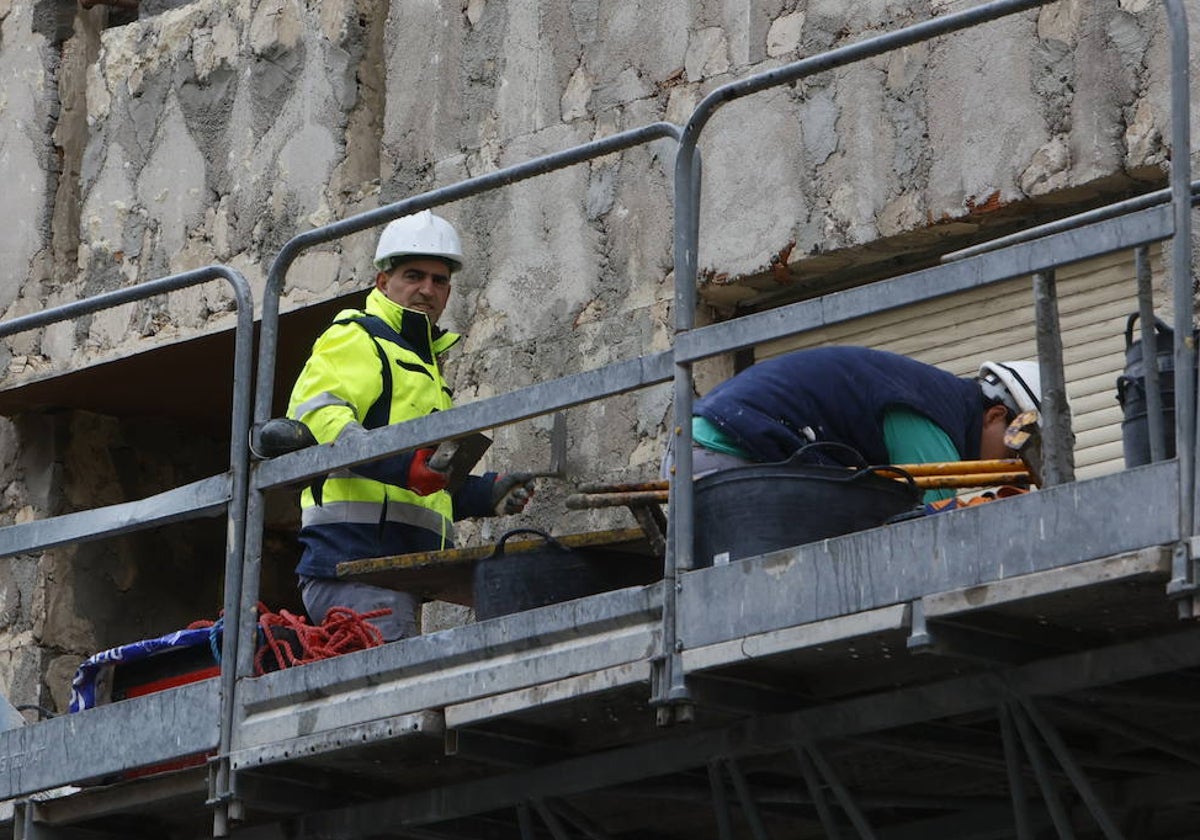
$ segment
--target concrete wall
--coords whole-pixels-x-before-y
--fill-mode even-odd
[[[737,78],[973,4],[942,0],[844,3],[839,0],[702,0],[655,3],[333,0],[202,0],[143,4],[141,19],[121,25],[104,5],[85,10],[52,0],[0,0],[0,175],[0,247],[9,269],[0,277],[0,311],[6,317],[219,261],[245,273],[260,296],[267,268],[282,244],[299,232],[403,197],[657,120],[683,122],[707,92]],[[763,291],[841,284],[876,275],[898,255],[948,250],[1030,212],[1086,206],[1162,183],[1169,132],[1165,24],[1158,2],[1061,0],[1050,7],[837,70],[730,105],[715,114],[701,142],[705,168],[700,259],[708,319]],[[462,231],[469,256],[446,317],[469,336],[449,368],[460,402],[668,347],[672,328],[671,145],[662,141],[442,208]],[[144,544],[0,561],[0,692],[57,703],[66,664],[118,634],[167,630],[189,608],[196,618],[217,608],[200,597],[113,627],[108,600],[136,592],[160,549]],[[226,287],[217,283],[20,336],[0,353],[4,387],[231,327],[234,315]],[[139,428],[132,421],[69,417],[47,424],[28,417],[0,426],[7,520],[59,510],[72,492],[102,498],[91,463],[48,454],[79,446],[108,471],[102,448]],[[669,389],[657,388],[569,412],[570,475],[581,481],[653,476],[669,414]],[[285,312],[367,287],[374,236],[369,232],[302,254],[287,276]],[[543,469],[549,458],[549,419],[498,430],[488,465]],[[564,531],[629,522],[617,516],[564,511],[561,486],[545,483],[529,520]],[[152,447],[167,465],[179,457],[220,467],[221,442],[181,440]],[[730,371],[725,359],[700,370],[701,391]],[[32,459],[68,472],[51,481],[22,469]],[[509,522],[487,522],[471,537],[490,537]],[[313,336],[283,335],[284,341],[308,344]]]

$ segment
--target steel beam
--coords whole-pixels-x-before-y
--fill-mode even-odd
[[[724,763],[730,776],[736,794],[743,813],[749,825],[752,837],[756,840],[769,840],[764,822],[747,780],[734,758],[727,758]]]
[[[531,808],[528,802],[523,801],[516,803],[515,807],[521,840],[536,840],[536,834],[533,824]]]
[[[1033,701],[1024,697],[1018,697],[1018,701],[1025,713],[1036,728],[1065,772],[1107,840],[1124,840],[1123,835],[1065,742],[1057,730],[1041,712]]]
[[[1179,737],[1166,736],[1120,719],[1112,715],[1102,713],[1084,705],[1063,700],[1042,701],[1069,718],[1081,721],[1119,736],[1141,747],[1145,747],[1174,756],[1194,765],[1200,766],[1200,751],[1183,743]]]
[[[819,774],[832,791],[840,807],[852,824],[861,840],[877,840],[877,835],[866,816],[855,801],[848,787],[841,781],[833,767],[812,742],[805,744],[800,748],[806,751]]]
[[[707,763],[707,771],[712,803],[717,827],[718,840],[734,840],[728,794],[724,779],[722,759],[713,759]]]
[[[841,834],[834,815],[824,791],[817,769],[805,747],[798,745],[793,748],[793,754],[800,768],[808,794],[817,812],[819,820],[828,840],[840,840]]]
[[[319,837],[322,831],[338,830],[363,833],[394,827],[420,825],[511,806],[532,795],[566,796],[706,766],[713,755],[745,756],[775,753],[817,736],[827,740],[994,708],[996,698],[1011,690],[1027,694],[1056,694],[1101,684],[1132,680],[1160,673],[1200,666],[1200,630],[1191,629],[1172,635],[1068,655],[989,674],[982,674],[842,701],[786,715],[764,716],[717,730],[659,739],[500,777],[451,785],[298,818],[299,837]]]
[[[562,822],[556,814],[549,808],[543,800],[534,798],[533,803],[534,808],[538,813],[542,820],[549,830],[554,840],[571,840]]]
[[[996,710],[1001,726],[1001,735],[1010,795],[1013,811],[1016,835],[1016,840],[1033,840],[1033,829],[1030,816],[1030,805],[1027,797],[1019,738],[1014,725],[1010,706],[1006,703],[1001,703]]]
[[[879,833],[880,840],[929,840],[933,838],[952,838],[956,840],[1013,840],[1013,830],[1011,814],[1004,805],[981,805],[973,810],[916,821],[912,823],[882,829]],[[1033,819],[1033,824],[1040,832],[1051,823],[1040,809]]]
[[[495,766],[511,768],[524,768],[541,765],[563,760],[569,757],[568,751],[560,747],[523,738],[477,730],[447,730],[445,754]]]
[[[670,351],[650,355],[523,388],[494,397],[370,431],[356,437],[297,451],[258,464],[251,482],[256,490],[292,485],[334,470],[482,430],[552,413],[591,401],[668,381],[672,375]]]
[[[1007,637],[968,626],[957,625],[946,621],[922,620],[919,632],[916,617],[923,615],[919,608],[914,608],[914,634],[909,638],[908,647],[912,653],[942,656],[993,665],[998,664],[1016,664],[1029,661],[1062,650]],[[919,606],[922,601],[917,601],[914,606]]]
[[[44,826],[66,826],[100,819],[134,810],[150,801],[161,807],[192,806],[206,796],[208,768],[197,767],[141,779],[134,785],[111,785],[80,789],[64,788],[62,796],[55,793],[39,794],[37,800],[37,821]]]
[[[0,557],[42,551],[62,545],[85,542],[124,534],[151,527],[224,513],[232,497],[232,484],[230,475],[226,473],[181,486],[137,501],[121,503],[8,526],[0,528]]]
[[[1076,840],[1069,814],[1063,804],[1047,761],[1027,719],[1020,707],[1014,703],[1009,706],[1015,724],[1049,815],[1055,827],[1059,840]]]
[[[26,801],[17,808],[17,817],[14,827],[14,840],[120,840],[126,835],[115,833],[70,827],[58,827],[45,825],[37,820],[37,803],[33,801]]]
[[[583,833],[588,840],[611,840],[611,835],[606,832],[594,821],[587,815],[564,800],[553,799],[546,802],[547,807],[554,813]]]

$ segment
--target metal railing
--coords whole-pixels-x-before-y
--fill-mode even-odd
[[[669,352],[526,388],[482,402],[372,431],[351,441],[299,451],[260,464],[254,473],[247,499],[246,561],[240,605],[232,614],[240,637],[237,675],[251,676],[265,509],[265,491],[342,468],[480,430],[548,414],[567,407],[669,380]],[[286,242],[269,269],[263,300],[254,417],[256,423],[270,419],[278,341],[279,303],[286,275],[296,258],[307,249],[418,212],[661,139],[679,140],[677,126],[660,121],[437,189],[303,233]],[[213,797],[224,802],[231,797],[233,787],[227,747],[217,756],[219,785]],[[218,808],[215,820],[218,837],[225,832],[228,811]]]
[[[683,127],[660,122],[437,189],[299,235],[286,243],[271,265],[264,295],[253,416],[255,423],[270,419],[278,340],[279,302],[288,269],[303,251],[420,210],[432,208],[642,144],[666,139],[675,142],[674,182],[675,340],[670,350],[555,379],[329,445],[303,450],[250,466],[252,312],[246,281],[230,269],[212,266],[0,324],[0,337],[140,298],[221,277],[233,284],[238,305],[230,473],[139,502],[0,529],[0,555],[104,536],[225,509],[230,522],[225,585],[226,648],[222,659],[220,739],[213,782],[217,834],[223,833],[234,786],[228,756],[237,739],[239,681],[251,674],[265,511],[264,493],[328,472],[483,429],[509,424],[671,380],[674,388],[676,480],[671,483],[670,526],[664,573],[663,638],[654,702],[667,711],[691,699],[680,662],[675,609],[675,576],[692,568],[693,495],[690,423],[695,361],[878,312],[1017,277],[1051,272],[1060,265],[1171,238],[1175,326],[1176,433],[1180,463],[1181,543],[1176,553],[1175,590],[1187,595],[1195,588],[1189,546],[1197,515],[1195,377],[1191,347],[1190,211],[1193,199],[1188,154],[1172,154],[1171,188],[953,255],[947,264],[705,327],[695,327],[701,183],[699,141],[710,118],[728,102],[929,39],[1047,4],[1053,0],[999,0],[840,48],[717,88],[701,101]],[[1171,28],[1172,148],[1189,150],[1186,18],[1180,0],[1164,0]]]
[[[248,281],[236,270],[220,265],[202,268],[105,293],[0,323],[0,338],[216,280],[225,280],[231,286],[236,309],[234,364],[228,472],[142,499],[87,511],[66,514],[0,529],[0,557],[71,543],[99,539],[226,511],[227,529],[223,598],[225,613],[236,613],[242,592],[249,465],[249,433],[253,363],[253,303]],[[229,744],[233,712],[237,634],[225,633],[221,670],[221,710],[217,724],[221,746]]]
[[[674,384],[675,481],[671,482],[670,517],[664,590],[662,667],[653,701],[661,707],[688,701],[689,695],[680,664],[674,606],[676,573],[693,568],[691,533],[694,528],[690,423],[694,361],[851,318],[1029,274],[1039,276],[1039,319],[1054,318],[1053,271],[1058,265],[1174,237],[1176,301],[1181,301],[1182,277],[1189,277],[1188,262],[1178,257],[1188,250],[1191,189],[1187,155],[1173,155],[1171,191],[1142,197],[1106,214],[1102,210],[1039,232],[1038,238],[1015,240],[1004,249],[959,255],[954,263],[707,327],[695,329],[701,171],[698,143],[706,123],[721,106],[746,96],[946,34],[1048,4],[1051,0],[999,0],[845,46],[716,88],[700,102],[682,128],[662,123],[601,141],[427,193],[300,235],[287,244],[272,266],[263,308],[263,346],[260,357],[255,422],[267,419],[270,409],[278,299],[288,267],[301,250],[423,209],[427,209],[657,137],[676,137],[674,200],[675,320],[676,339],[673,350],[548,382],[372,432],[349,443],[316,448],[284,456],[257,468],[249,501],[248,558],[256,557],[262,491],[448,438],[525,419],[672,379]],[[1166,0],[1172,29],[1173,147],[1188,149],[1186,23],[1178,0]],[[1190,465],[1180,480],[1187,534],[1191,534],[1194,470]],[[1185,407],[1194,388],[1191,358],[1177,358],[1176,374]],[[1050,382],[1062,382],[1060,343],[1048,347]],[[1194,412],[1186,409],[1178,415],[1180,441],[1194,439]],[[252,589],[243,598],[242,634],[252,633]],[[1190,317],[1190,306],[1176,306],[1176,321]],[[1179,456],[1190,460],[1195,447],[1189,443]],[[1057,413],[1066,412],[1065,398],[1053,406]],[[1040,327],[1039,337],[1056,331]]]

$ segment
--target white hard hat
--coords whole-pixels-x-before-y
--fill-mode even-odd
[[[1001,401],[1014,415],[1029,410],[1040,411],[1041,389],[1039,364],[1033,361],[993,362],[982,363],[977,376],[986,399]]]
[[[386,226],[380,237],[375,254],[374,266],[381,271],[389,270],[395,259],[401,257],[430,257],[443,259],[450,263],[453,272],[461,269],[463,262],[462,247],[456,230],[449,222],[427,210],[396,219]]]

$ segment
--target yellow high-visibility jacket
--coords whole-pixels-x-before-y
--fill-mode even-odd
[[[306,424],[320,443],[450,408],[453,400],[439,368],[437,357],[461,337],[432,326],[424,313],[403,308],[375,289],[367,297],[365,311],[343,310],[317,341],[292,391],[286,416]],[[311,577],[334,577],[338,561],[452,547],[454,519],[489,514],[490,490],[495,474],[470,478],[453,496],[443,490],[423,497],[404,486],[412,454],[407,453],[331,473],[304,490],[301,497],[302,525],[300,540],[305,548],[297,572]]]

